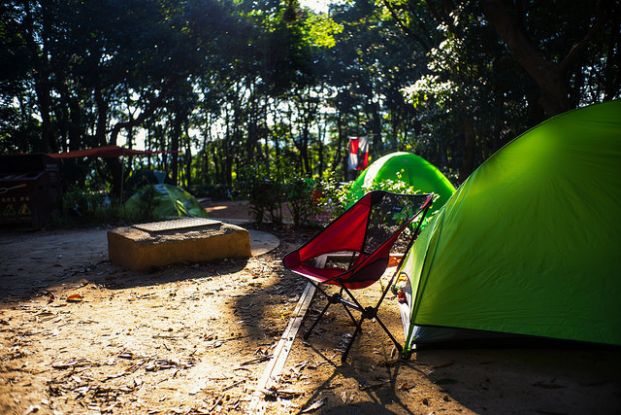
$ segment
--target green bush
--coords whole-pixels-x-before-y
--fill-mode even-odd
[[[378,183],[375,183],[369,186],[362,186],[365,194],[373,190],[381,190],[393,193],[402,194],[416,194],[420,193],[419,191],[402,179],[403,174],[404,174],[402,169],[401,171],[397,172],[395,179],[382,180]],[[343,208],[347,208],[354,204],[358,199],[354,196],[350,190],[353,183],[352,181],[345,186],[341,187],[338,192],[338,198]]]
[[[54,219],[54,222],[58,225],[74,225],[108,223],[113,223],[119,221],[122,217],[122,209],[118,207],[118,203],[103,192],[88,191],[78,187],[74,187],[65,192],[62,199],[62,216]]]
[[[291,213],[295,228],[310,222],[312,216],[318,211],[318,207],[313,199],[313,195],[315,190],[315,182],[311,179],[305,178],[296,174],[287,181],[284,187],[289,210]]]
[[[282,168],[278,176],[267,174],[262,166],[257,169],[239,171],[237,189],[249,200],[250,208],[255,220],[255,226],[260,227],[267,219],[276,225],[282,224],[282,206],[286,203],[295,227],[309,224],[318,210],[317,186],[314,180],[299,174],[293,168]]]
[[[120,210],[120,217],[126,222],[131,223],[150,222],[156,220],[153,214],[157,206],[156,193],[155,187],[151,186],[146,186],[143,194],[137,200],[137,206],[131,209],[126,207],[125,204]]]
[[[342,186],[348,186],[340,183],[338,179],[337,174],[334,170],[328,168],[322,172],[321,176],[316,179],[314,188],[312,192],[311,198],[315,207],[314,217],[321,224],[327,224],[335,217],[344,211],[342,201],[343,193]]]
[[[255,168],[248,168],[242,169],[237,173],[236,190],[242,197],[246,197],[249,201],[251,213],[254,218],[256,227],[261,227],[265,220],[269,219],[272,223],[277,225],[282,223],[282,209],[281,207],[285,197],[283,185],[271,176],[261,164]]]
[[[403,169],[396,174],[395,179],[384,180],[367,187],[363,187],[365,194],[373,190],[381,190],[398,194],[418,194],[422,193],[402,179],[403,173]],[[339,206],[335,211],[336,215],[340,214],[350,207],[358,200],[350,191],[353,181],[340,187],[336,192],[336,198],[339,202]],[[438,211],[434,211],[433,213],[428,213],[422,225],[423,229]],[[437,199],[438,195],[435,195],[433,199]]]

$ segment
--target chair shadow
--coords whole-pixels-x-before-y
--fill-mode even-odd
[[[335,378],[339,376],[355,380],[359,386],[358,390],[364,392],[370,400],[366,402],[346,403],[321,409],[319,413],[332,415],[343,414],[360,414],[364,415],[383,414],[387,415],[397,413],[386,408],[386,404],[397,404],[405,414],[415,414],[399,397],[396,392],[396,382],[402,366],[407,363],[400,359],[392,360],[387,354],[383,356],[383,366],[386,370],[387,381],[380,384],[374,384],[358,367],[364,363],[352,364],[346,362],[341,365],[339,353],[336,357],[338,362],[334,361],[313,344],[307,346],[327,364],[333,367],[333,372],[308,398],[301,406],[298,415],[306,412],[321,395],[329,400],[335,401],[340,400],[328,387]],[[384,387],[386,383],[390,387]]]

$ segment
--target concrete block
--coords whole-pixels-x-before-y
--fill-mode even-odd
[[[113,263],[134,271],[143,271],[156,267],[185,262],[205,262],[222,258],[230,258],[251,257],[251,252],[249,232],[245,229],[238,226],[205,219],[182,219],[172,221],[160,222],[117,228],[108,232],[108,243],[109,259]]]

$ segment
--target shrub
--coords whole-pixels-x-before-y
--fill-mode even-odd
[[[313,180],[295,174],[284,186],[286,198],[289,210],[291,213],[294,226],[297,227],[310,222],[311,218],[318,210],[318,206],[314,198],[316,188]]]
[[[154,213],[157,206],[155,187],[149,185],[145,187],[144,193],[137,199],[137,206],[131,209],[124,206],[121,210],[121,218],[126,222],[131,223],[150,222],[155,220]]]
[[[402,169],[396,175],[394,179],[383,180],[370,186],[363,187],[365,194],[373,190],[381,190],[393,193],[402,194],[420,194],[421,192],[402,179],[404,173]],[[352,195],[350,190],[353,182],[350,182],[337,189],[336,196],[340,204],[340,208],[335,211],[338,215],[354,204],[358,199]],[[431,212],[433,213],[428,213],[421,227],[424,228],[438,211]],[[437,199],[438,195],[435,195],[434,199]]]
[[[266,219],[270,219],[273,224],[282,224],[282,211],[281,207],[284,200],[284,194],[283,185],[273,178],[261,164],[255,168],[248,168],[242,169],[238,172],[236,184],[237,190],[241,196],[246,197],[249,201],[251,213],[254,218],[256,227],[260,227]]]
[[[74,187],[65,192],[62,199],[62,216],[58,217],[54,220],[57,225],[65,225],[103,223],[110,223],[117,222],[122,216],[121,210],[116,202],[103,192],[88,191],[78,187]]]

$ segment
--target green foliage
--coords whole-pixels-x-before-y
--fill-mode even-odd
[[[146,0],[92,2],[77,0],[55,2],[6,0],[0,4],[0,60],[11,63],[0,68],[0,153],[56,152],[110,144],[136,145],[144,136],[146,148],[167,152],[149,158],[149,166],[167,171],[173,181],[215,196],[229,197],[232,188],[269,188],[269,193],[254,193],[259,223],[273,214],[275,222],[281,221],[280,202],[287,197],[287,182],[296,194],[305,193],[294,177],[317,177],[322,206],[329,211],[352,201],[338,202],[336,176],[345,176],[344,162],[348,136],[368,135],[372,157],[396,150],[414,151],[461,180],[508,140],[546,118],[544,108],[568,108],[621,97],[619,2],[503,2],[507,21],[519,23],[506,33],[522,33],[541,59],[560,96],[555,106],[546,95],[553,85],[534,78],[523,65],[529,54],[519,56],[501,35],[486,10],[500,4],[499,0],[448,2],[393,0],[353,0],[333,2],[328,14],[318,14],[294,1],[258,0],[197,0],[177,2]],[[64,183],[120,193],[121,176],[130,170],[112,159],[94,161],[76,160],[72,170],[65,162]],[[301,204],[293,215],[303,224],[307,215]],[[255,171],[247,175],[241,166],[253,166]],[[334,177],[333,183],[322,178],[325,171]]]
[[[278,177],[259,173],[261,171],[265,172],[265,169],[242,169],[238,187],[242,194],[248,198],[251,210],[255,220],[255,226],[260,227],[267,219],[277,225],[282,224],[283,205],[290,212],[294,227],[310,224],[315,215],[319,212],[320,199],[316,181],[301,175],[291,168],[285,168]]]
[[[61,216],[54,218],[54,222],[58,225],[81,225],[94,224],[115,223],[123,218],[123,212],[114,201],[110,199],[108,195],[100,192],[95,192],[76,187],[70,189],[63,194]]]
[[[251,212],[254,217],[257,228],[261,227],[265,221],[269,219],[273,224],[278,225],[282,223],[282,204],[284,201],[284,191],[282,183],[269,175],[264,168],[253,169],[251,168],[240,169],[238,176],[237,187],[240,195],[247,198],[250,206]]]
[[[402,194],[418,194],[421,192],[402,179],[404,173],[403,169],[397,173],[395,179],[389,179],[380,181],[363,187],[364,192],[365,194],[373,190],[381,190],[393,193]],[[350,190],[353,182],[350,182],[346,185],[341,187],[338,192],[338,199],[343,208],[347,208],[354,204],[358,200]]]
[[[329,213],[335,212],[339,210],[342,204],[340,198],[341,191],[337,173],[332,168],[326,168],[318,178],[316,185],[316,195],[317,203],[321,209]]]
[[[121,216],[125,221],[130,223],[151,222],[155,220],[153,213],[158,205],[156,187],[149,185],[144,187],[145,190],[141,193],[141,197],[136,199],[136,205],[131,210],[125,207],[121,209]]]
[[[291,213],[294,226],[298,227],[304,224],[308,224],[312,215],[317,212],[317,205],[313,198],[315,187],[314,181],[295,174],[285,182],[284,187],[288,209]]]
[[[305,21],[306,36],[305,38],[308,43],[317,47],[330,48],[334,47],[336,44],[335,35],[342,33],[344,29],[343,25],[336,23],[333,19],[326,15],[318,14],[310,14]]]
[[[383,180],[377,183],[373,183],[372,185],[363,187],[365,194],[373,190],[381,190],[392,193],[401,194],[420,194],[421,192],[402,179],[404,172],[402,169],[401,171],[397,172],[395,179]],[[340,214],[359,200],[352,194],[351,189],[353,182],[349,182],[338,189],[337,194],[337,198],[340,203],[340,207],[335,210],[336,214]],[[436,215],[438,211],[428,214],[423,222],[423,227]],[[437,199],[437,195],[435,195],[433,199]]]

